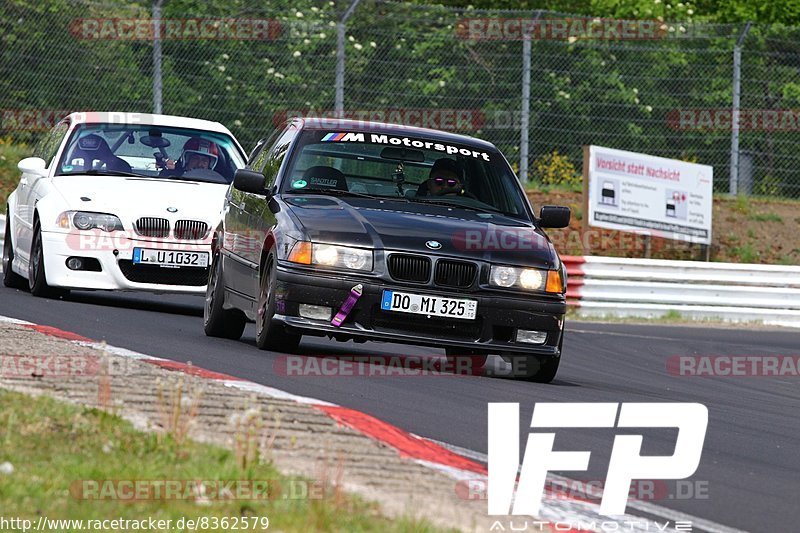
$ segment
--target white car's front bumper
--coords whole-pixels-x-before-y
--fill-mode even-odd
[[[146,292],[164,293],[205,294],[209,267],[203,268],[193,267],[169,268],[147,265],[133,265],[132,260],[134,247],[155,248],[160,250],[193,251],[211,252],[210,243],[185,244],[177,242],[145,240],[125,240],[125,246],[114,247],[111,236],[104,242],[93,241],[89,239],[82,242],[75,235],[58,232],[42,232],[42,240],[45,263],[46,281],[50,286],[77,289],[148,291]],[[95,259],[99,262],[101,271],[72,270],[67,267],[66,262],[69,257],[75,257]]]

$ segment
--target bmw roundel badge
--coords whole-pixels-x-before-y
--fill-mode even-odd
[[[425,243],[428,248],[434,250],[436,250],[441,249],[442,245],[440,242],[434,240],[430,240]]]

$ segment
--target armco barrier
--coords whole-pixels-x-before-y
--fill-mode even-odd
[[[730,321],[759,321],[765,324],[800,327],[800,267],[788,266],[635,259],[592,256],[563,256],[568,272],[567,301],[576,308],[579,316],[590,317],[640,317],[655,318],[677,311],[682,317]]]

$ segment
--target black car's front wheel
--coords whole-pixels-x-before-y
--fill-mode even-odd
[[[206,292],[204,311],[204,331],[207,336],[225,338],[235,340],[240,338],[246,325],[246,317],[241,311],[234,309],[223,309],[224,297],[224,281],[222,269],[222,257],[218,255],[213,259],[209,274],[209,279]]]
[[[22,289],[26,288],[26,283],[24,278],[16,273],[12,269],[12,265],[14,258],[13,246],[12,246],[10,226],[10,217],[7,217],[4,235],[2,263],[3,273],[3,283],[5,287]]]
[[[260,273],[258,309],[256,319],[256,343],[259,349],[283,352],[292,352],[296,350],[301,340],[301,335],[288,332],[281,324],[276,324],[273,320],[276,310],[277,267],[273,247]]]
[[[556,375],[560,364],[560,357],[552,356],[528,355],[526,356],[515,356],[513,359],[520,358],[516,360],[512,360],[512,370],[517,378],[539,383],[548,383],[552,382]]]
[[[457,374],[480,374],[486,363],[488,354],[475,349],[465,349],[453,347],[448,347],[446,350],[447,361],[451,368],[450,371]]]
[[[506,358],[512,367],[512,376],[516,378],[539,383],[548,383],[552,382],[556,375],[560,364],[563,341],[563,335],[558,347],[558,355],[538,355],[534,354],[524,355],[511,355]]]

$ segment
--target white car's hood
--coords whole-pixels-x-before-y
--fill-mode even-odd
[[[214,225],[220,218],[228,185],[177,180],[166,178],[136,178],[116,176],[89,176],[73,175],[55,177],[52,182],[54,186],[67,202],[70,210],[79,210],[108,213],[118,216],[127,228],[126,220],[131,222],[143,216],[173,219],[187,219],[202,220]]]

